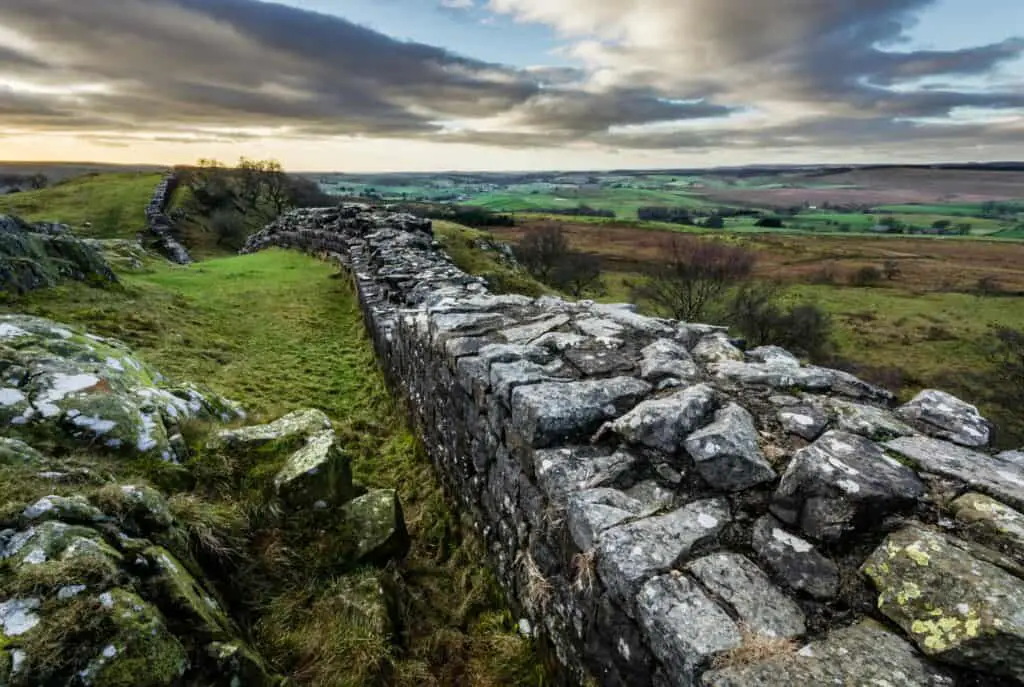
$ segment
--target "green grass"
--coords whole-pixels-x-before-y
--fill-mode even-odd
[[[49,221],[69,224],[79,236],[98,238],[116,238],[133,239],[145,223],[145,208],[163,175],[156,173],[120,173],[116,174],[91,174],[73,178],[44,189],[0,196],[0,214],[15,214],[29,221]],[[91,229],[82,227],[87,222],[91,223]]]
[[[637,209],[646,206],[667,206],[701,208],[713,205],[700,196],[688,193],[634,188],[606,188],[594,191],[570,190],[533,194],[498,192],[482,194],[470,200],[465,204],[483,207],[494,211],[511,212],[531,211],[551,209],[572,209],[582,204],[597,209],[614,211],[619,218],[629,219],[637,217]]]
[[[434,220],[433,225],[435,236],[456,265],[467,273],[485,278],[490,289],[497,293],[515,293],[536,296],[552,293],[553,290],[532,277],[524,271],[514,269],[502,263],[494,252],[480,250],[479,242],[494,240],[488,233],[451,222]]]
[[[269,251],[254,255],[212,260],[186,268],[163,266],[147,274],[123,275],[123,286],[99,290],[71,284],[0,302],[0,310],[41,315],[127,341],[143,359],[175,378],[202,382],[240,402],[259,419],[270,419],[300,407],[319,407],[331,417],[352,459],[356,478],[367,487],[398,488],[413,542],[410,554],[396,571],[403,591],[403,651],[386,656],[393,685],[541,685],[545,675],[530,645],[516,636],[514,619],[505,609],[496,584],[485,568],[483,549],[449,509],[432,468],[403,420],[404,414],[386,387],[369,344],[351,284],[331,266],[294,252]],[[330,642],[355,641],[343,617],[334,615],[326,595],[332,583],[288,589],[268,600],[264,611],[273,634],[255,633],[265,641],[260,646],[276,664],[302,670],[301,684],[341,687],[370,669],[362,665],[338,671],[340,648]],[[281,626],[290,619],[298,619],[293,627]]]

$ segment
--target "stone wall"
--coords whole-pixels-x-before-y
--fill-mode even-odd
[[[155,189],[150,202],[145,211],[147,226],[146,230],[153,240],[155,248],[163,255],[173,262],[180,264],[190,264],[192,260],[187,250],[173,235],[171,220],[164,214],[172,195],[178,184],[178,178],[173,174],[169,174],[162,179]]]
[[[990,427],[975,408],[939,391],[927,391],[897,409],[890,394],[841,371],[808,366],[780,348],[737,349],[721,328],[639,316],[630,306],[490,294],[482,282],[454,267],[433,240],[429,222],[357,206],[290,212],[250,239],[243,253],[276,246],[332,256],[352,273],[378,356],[397,394],[406,399],[421,437],[451,496],[473,519],[489,547],[491,566],[524,619],[521,628],[551,642],[571,682],[637,686],[878,684],[895,685],[1001,685],[1024,679],[1024,515],[1024,453],[986,453]]]

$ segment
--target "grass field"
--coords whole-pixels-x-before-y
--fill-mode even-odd
[[[669,206],[698,208],[707,207],[708,203],[701,196],[660,190],[650,190],[630,188],[617,189],[609,188],[594,191],[572,190],[550,193],[507,193],[499,192],[480,195],[465,203],[497,211],[512,212],[552,209],[570,209],[583,205],[602,210],[610,210],[623,218],[636,218],[638,208],[646,206]]]
[[[123,276],[123,287],[94,289],[72,284],[1,302],[0,311],[31,313],[86,327],[99,334],[115,336],[131,344],[141,357],[176,378],[204,382],[265,419],[308,406],[321,408],[332,418],[350,453],[357,479],[367,486],[398,488],[413,541],[413,550],[397,572],[404,586],[401,646],[382,667],[392,685],[540,685],[544,677],[530,644],[516,635],[514,621],[481,560],[485,554],[473,536],[462,537],[460,523],[446,506],[441,489],[383,381],[366,336],[361,315],[348,280],[337,278],[333,267],[297,253],[270,251],[255,255],[212,260],[186,268],[164,266],[148,274]],[[325,656],[337,658],[346,647],[330,646],[331,623],[345,622],[342,617],[318,617],[303,609],[304,622],[287,629],[274,614],[278,600],[268,600],[268,622],[281,634],[288,630],[286,645],[260,644],[274,663],[302,674],[298,684],[331,687],[379,683],[376,666],[328,663]],[[358,645],[361,640],[349,632],[347,641]],[[358,675],[370,675],[366,682],[354,681]]]
[[[49,221],[69,224],[79,236],[101,238],[117,238],[134,239],[136,234],[145,224],[144,210],[162,176],[157,173],[118,173],[79,176],[44,189],[0,196],[0,214],[14,214],[30,221]],[[86,222],[91,223],[91,228],[83,227]]]

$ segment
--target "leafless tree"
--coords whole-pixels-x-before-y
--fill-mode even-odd
[[[682,321],[698,321],[706,315],[710,305],[721,300],[731,286],[740,284],[749,278],[756,262],[756,254],[747,249],[716,240],[708,240],[687,236],[678,236],[673,239],[668,256],[663,265],[657,268],[646,282],[635,289],[635,297],[649,302],[658,309]]]

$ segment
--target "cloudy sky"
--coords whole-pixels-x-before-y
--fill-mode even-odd
[[[271,156],[295,170],[580,169],[725,165],[764,162],[935,161],[1024,159],[1024,0],[283,0],[278,4],[247,0],[0,0],[0,159],[176,163],[206,157]]]

